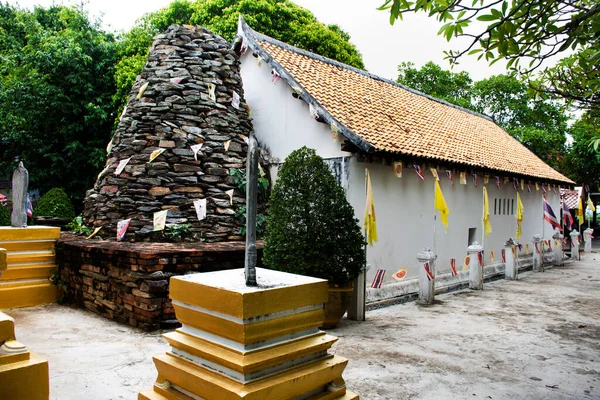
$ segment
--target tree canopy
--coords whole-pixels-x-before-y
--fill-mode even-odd
[[[364,68],[361,54],[350,41],[350,36],[337,25],[325,25],[319,22],[312,13],[288,0],[198,0],[194,2],[186,0],[175,0],[168,7],[146,15],[128,32],[123,36],[120,45],[120,60],[117,65],[115,76],[118,90],[115,97],[120,107],[124,106],[130,89],[143,66],[153,36],[163,31],[172,24],[182,24],[201,25],[230,41],[234,38],[237,30],[238,16],[241,14],[251,27],[259,32],[292,45],[359,68]]]
[[[0,174],[9,175],[16,165],[15,158],[22,160],[30,172],[30,186],[44,191],[56,186],[63,187],[77,199],[81,199],[86,189],[92,186],[95,174],[103,163],[105,155],[104,147],[108,140],[115,113],[111,97],[115,90],[113,75],[117,55],[115,37],[99,29],[98,24],[90,21],[86,13],[79,8],[55,6],[27,11],[0,3],[0,143]]]
[[[476,54],[492,64],[502,59],[507,60],[507,68],[531,77],[533,72],[541,69],[545,61],[555,56],[573,54],[560,60],[556,66],[551,68],[545,67],[532,83],[532,88],[538,91],[559,96],[580,109],[589,110],[600,108],[600,3],[596,0],[503,0],[489,1],[456,0],[449,2],[445,0],[386,0],[381,9],[389,10],[391,23],[411,12],[424,12],[436,18],[442,25],[438,33],[449,41],[455,37],[465,38],[467,43],[463,48],[445,52],[451,63],[457,63],[461,57],[467,54]]]
[[[496,123],[517,139],[548,164],[560,170],[565,153],[565,149],[568,115],[559,103],[545,99],[530,99],[527,85],[510,75],[497,75],[474,83],[467,72],[456,72],[445,70],[430,61],[418,70],[410,63],[404,63],[399,66],[398,82],[438,98],[492,117]]]
[[[398,76],[397,81],[419,91],[445,101],[467,108],[472,108],[471,102],[473,82],[468,73],[464,72],[457,73],[443,69],[438,65],[430,61],[420,69],[415,68],[414,62],[403,62],[398,67]]]

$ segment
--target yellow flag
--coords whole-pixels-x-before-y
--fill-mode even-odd
[[[377,229],[376,224],[376,218],[373,198],[371,182],[370,177],[368,170],[366,171],[367,196],[365,213],[364,220],[364,227],[367,241],[370,246],[373,246],[373,243],[378,241]]]
[[[588,197],[587,201],[587,205],[589,209],[593,212],[597,210],[596,209],[590,197]]]
[[[517,230],[515,236],[516,239],[520,238],[522,235],[521,223],[523,219],[523,213],[524,209],[519,192],[517,192],[517,212],[516,216],[517,224]]]
[[[438,181],[436,179],[435,183],[436,187],[435,188],[435,192],[434,209],[440,211],[440,218],[442,223],[445,227],[446,234],[448,230],[448,216],[450,212],[447,206],[444,198]]]
[[[485,236],[488,236],[492,231],[491,223],[490,220],[489,205],[487,188],[484,185],[483,190],[483,215],[482,219],[484,224],[484,232]]]
[[[583,207],[581,196],[578,201],[578,205],[576,213],[576,215],[578,219],[578,223],[579,225],[583,224],[584,220]]]

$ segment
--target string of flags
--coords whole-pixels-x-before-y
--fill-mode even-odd
[[[554,194],[558,194],[558,189],[561,189],[560,185],[528,181],[514,177],[512,178],[514,190],[532,192],[541,190],[545,194],[551,189]],[[481,176],[476,173],[472,173],[472,179],[474,187],[479,187],[482,176],[484,185],[490,184],[492,176],[485,174]],[[398,178],[402,178],[404,164],[401,160],[392,162],[394,175]],[[502,190],[502,186],[510,181],[509,177],[497,175],[493,176],[497,188]],[[419,178],[423,181],[426,179],[420,164],[411,164]],[[459,171],[459,182],[463,185],[467,185],[467,172],[463,171]],[[431,174],[435,180],[440,180],[440,176],[437,167],[430,167]],[[454,185],[454,172],[451,170],[446,170],[446,175],[451,184]],[[337,126],[332,121],[331,126],[332,133],[338,132]],[[316,111],[312,105],[308,105],[312,115],[314,110]]]

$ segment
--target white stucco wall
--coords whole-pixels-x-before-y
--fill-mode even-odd
[[[310,116],[308,104],[293,97],[291,88],[282,80],[276,85],[271,80],[271,68],[263,61],[261,68],[249,50],[242,58],[242,76],[246,101],[250,105],[255,132],[261,146],[268,148],[274,163],[281,163],[292,151],[304,146],[314,148],[322,158],[351,157],[348,181],[347,196],[359,220],[363,221],[365,204],[365,167],[370,170],[377,218],[379,241],[367,249],[367,260],[371,267],[366,279],[369,286],[377,269],[387,269],[384,285],[395,282],[390,276],[400,268],[409,267],[409,273],[406,279],[417,277],[420,266],[415,255],[425,247],[433,247],[433,222],[434,181],[428,165],[422,164],[425,181],[420,180],[411,165],[405,165],[402,179],[394,176],[392,166],[358,162],[355,156],[341,150],[343,136],[332,139],[328,125],[316,121]],[[480,175],[478,188],[473,185],[472,175],[468,174],[467,185],[460,185],[458,170],[454,175],[454,185],[447,179],[445,169],[439,169],[440,184],[450,211],[448,234],[437,217],[436,232],[437,273],[450,272],[450,258],[457,258],[457,269],[461,270],[469,239],[469,228],[476,228],[476,242],[482,243],[482,227],[481,222],[483,203],[482,187],[484,178]],[[514,213],[516,213],[516,192],[511,181],[497,189],[493,176],[488,184],[492,232],[485,240],[485,261],[489,264],[489,250],[494,249],[496,262],[500,262],[504,242],[516,233],[516,220],[514,215],[494,215],[494,199],[514,199]],[[534,234],[541,234],[543,219],[541,190],[536,192],[533,186],[533,192],[521,191],[525,212],[522,226],[523,234],[520,243],[530,242]],[[550,191],[546,194],[557,216],[559,211],[559,196]],[[545,238],[550,239],[553,233],[549,224],[545,222]],[[276,168],[271,168],[272,177],[276,177]]]
[[[395,177],[391,166],[364,163],[360,163],[353,159],[351,165],[348,197],[356,212],[356,216],[361,220],[364,214],[365,196],[365,167],[370,170],[376,211],[379,241],[367,249],[367,262],[371,265],[366,282],[371,283],[377,269],[387,270],[384,284],[395,282],[391,275],[401,268],[409,267],[408,279],[417,277],[421,265],[416,258],[417,253],[425,247],[433,248],[434,180],[428,165],[421,165],[425,178],[424,182],[419,178],[411,165],[405,166],[402,179]],[[462,267],[469,243],[469,228],[476,228],[476,242],[484,244],[486,265],[490,262],[490,250],[494,249],[496,262],[501,262],[501,251],[506,240],[516,235],[516,215],[494,215],[494,199],[514,199],[514,213],[516,214],[516,192],[511,182],[498,189],[492,176],[487,184],[492,232],[482,239],[483,191],[483,176],[477,188],[473,184],[472,175],[468,175],[467,185],[460,184],[457,170],[454,174],[454,185],[449,181],[444,170],[438,170],[441,188],[450,212],[447,234],[436,211],[435,248],[437,256],[436,269],[438,273],[450,272],[450,259],[455,258],[459,271]],[[524,220],[522,224],[522,238],[518,241],[523,244],[530,242],[535,234],[541,234],[544,222],[544,239],[551,239],[553,232],[551,227],[543,218],[541,190],[536,192],[534,187],[532,192],[521,192],[524,209]],[[558,196],[551,191],[546,194],[555,214],[560,210]]]
[[[331,136],[329,126],[318,122],[310,116],[308,105],[303,101],[293,97],[291,88],[281,79],[276,85],[271,80],[271,69],[264,61],[259,68],[256,58],[249,51],[241,58],[242,64],[241,73],[244,86],[245,101],[251,106],[253,124],[257,139],[263,147],[267,147],[275,162],[282,162],[293,151],[303,146],[317,149],[320,156],[324,158],[347,156],[352,154],[340,151],[343,138],[340,134],[334,141]]]

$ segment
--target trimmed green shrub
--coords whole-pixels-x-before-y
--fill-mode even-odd
[[[41,197],[33,212],[33,216],[43,216],[61,218],[72,220],[76,215],[70,199],[66,193],[61,188],[53,188]]]
[[[9,209],[7,207],[0,205],[0,226],[11,226],[11,217]]]
[[[332,284],[339,284],[355,278],[365,263],[364,240],[352,207],[346,199],[345,192],[336,181],[321,157],[314,150],[304,147],[291,153],[286,159],[280,171],[270,199],[270,209],[267,220],[263,261],[269,268],[292,273],[326,279]]]

